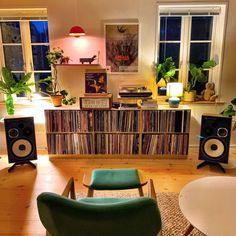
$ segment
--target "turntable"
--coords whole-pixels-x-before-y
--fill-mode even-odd
[[[152,94],[152,92],[143,85],[138,85],[138,84],[136,85],[126,85],[120,86],[119,92],[119,96],[122,97],[150,97]]]

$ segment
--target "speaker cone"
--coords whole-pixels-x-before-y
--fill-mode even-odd
[[[12,146],[12,153],[17,157],[24,158],[30,155],[33,149],[32,145],[28,140],[24,139],[19,139],[15,141]]]
[[[208,158],[217,159],[221,158],[225,151],[225,145],[223,141],[216,138],[209,138],[211,139],[206,139],[202,146],[202,151],[206,154]]]

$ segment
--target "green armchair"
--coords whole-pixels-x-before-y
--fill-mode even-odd
[[[41,222],[48,232],[48,235],[57,236],[138,236],[156,236],[161,230],[161,217],[155,197],[155,193],[152,180],[149,181],[149,197],[125,198],[84,198],[75,200],[74,182],[72,177],[68,183],[62,195],[62,196],[54,193],[44,192],[39,195],[37,199],[38,210]],[[72,199],[67,198],[69,195]]]

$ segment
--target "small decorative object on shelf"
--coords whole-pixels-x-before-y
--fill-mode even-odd
[[[83,109],[87,110],[92,109],[111,109],[112,107],[112,94],[108,93],[107,94],[103,93],[105,94],[86,94],[82,97],[80,97],[80,108]]]
[[[213,82],[210,82],[206,83],[206,89],[202,91],[201,96],[200,98],[205,101],[210,101],[214,102],[217,97],[217,95],[215,93],[215,84]]]
[[[168,83],[167,86],[167,96],[169,96],[168,103],[169,101],[169,106],[172,108],[177,108],[179,107],[180,99],[180,98],[183,94],[183,84],[178,82],[171,82],[173,83]]]
[[[80,61],[82,64],[87,63],[91,64],[96,58],[96,55],[92,56],[94,57],[88,58],[80,58]]]

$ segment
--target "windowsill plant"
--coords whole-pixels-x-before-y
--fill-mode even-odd
[[[195,101],[196,97],[196,92],[194,89],[196,85],[197,82],[204,83],[208,82],[207,81],[207,78],[205,74],[202,72],[206,69],[209,69],[214,67],[218,64],[213,60],[209,60],[205,62],[200,66],[198,66],[194,64],[190,64],[190,68],[189,69],[191,77],[190,78],[187,84],[187,86],[184,93],[184,101]]]
[[[0,80],[0,93],[2,93],[6,95],[6,102],[7,114],[10,115],[14,115],[14,102],[13,95],[16,94],[16,95],[21,93],[24,92],[31,92],[31,88],[29,88],[35,84],[36,83],[33,83],[29,82],[32,73],[28,73],[21,77],[19,81],[16,81],[13,76],[13,75],[9,69],[5,67],[3,67],[2,70],[2,77]]]
[[[167,83],[174,81],[175,81],[174,75],[175,75],[176,70],[175,63],[172,58],[173,57],[167,57],[163,63],[159,63],[155,64],[156,78],[156,83],[158,87],[158,94],[161,95],[165,95],[166,92],[166,89]],[[161,90],[164,90],[165,92],[163,93],[162,94]],[[163,84],[163,86],[161,85],[159,89],[159,85],[162,84]],[[164,81],[164,85],[163,83]]]

